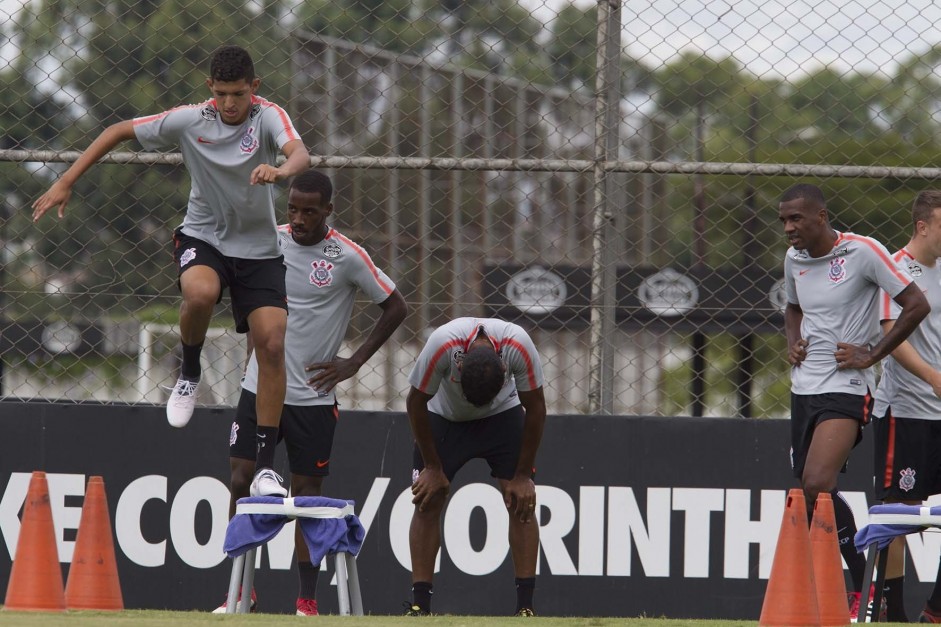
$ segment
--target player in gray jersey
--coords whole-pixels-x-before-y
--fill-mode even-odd
[[[932,311],[903,343],[899,345],[885,361],[874,404],[875,454],[875,498],[882,501],[920,504],[930,496],[941,492],[941,263],[941,190],[928,190],[918,194],[912,206],[913,234],[907,245],[892,257],[898,267],[908,273],[927,298]],[[898,538],[890,546],[885,585],[887,619],[891,622],[908,622],[904,607],[904,538]],[[918,621],[941,624],[941,564],[934,588]],[[884,292],[879,305],[883,331],[890,332],[901,312],[897,304]]]
[[[135,138],[148,150],[178,146],[191,177],[191,191],[183,223],[174,236],[174,251],[182,297],[180,316],[182,355],[181,373],[166,405],[169,424],[180,428],[188,423],[195,407],[200,373],[200,354],[214,307],[228,287],[238,333],[250,332],[262,373],[258,399],[258,473],[253,490],[260,494],[286,494],[272,469],[274,451],[264,443],[276,438],[285,391],[284,336],[287,317],[283,265],[278,250],[272,188],[268,186],[308,169],[310,157],[284,109],[255,95],[260,84],[249,53],[236,46],[222,46],[212,55],[207,85],[213,98],[199,105],[183,106],[155,115],[119,122],[105,129],[74,164],[33,205],[33,221],[55,206],[61,219],[75,182],[87,169],[122,141]],[[280,150],[288,159],[280,166],[273,165]]]
[[[329,474],[334,433],[339,416],[335,385],[355,375],[366,361],[390,338],[406,316],[407,305],[391,279],[375,265],[365,250],[326,223],[333,211],[331,183],[326,174],[310,169],[292,180],[288,196],[288,224],[279,229],[280,246],[284,256],[288,300],[290,308],[285,343],[287,389],[278,438],[285,441],[291,475],[291,491],[294,496],[320,496],[324,477]],[[253,433],[256,420],[255,397],[260,381],[258,361],[252,352],[242,385],[242,393],[230,434],[230,518],[238,499],[249,495],[256,452],[253,439],[244,435]],[[349,358],[337,356],[349,324],[355,298],[361,291],[381,312],[371,332]],[[295,536],[299,587],[295,610],[300,616],[317,614],[315,595],[320,564],[312,564],[298,526]],[[225,603],[214,611],[225,612]]]
[[[896,267],[883,245],[870,238],[832,229],[822,191],[814,185],[798,184],[785,191],[779,206],[779,217],[791,247],[785,255],[784,276],[787,298],[785,325],[792,384],[791,405],[792,463],[795,477],[799,478],[807,501],[808,516],[812,515],[818,493],[832,493],[842,553],[850,569],[854,587],[850,595],[851,617],[860,606],[864,561],[852,546],[856,529],[851,510],[837,492],[837,477],[854,446],[861,440],[862,426],[869,421],[874,377],[870,369],[909,336],[930,309],[924,296],[908,275]],[[880,337],[877,303],[883,289],[902,307],[899,317],[890,332]]]
[[[503,496],[510,517],[508,532],[517,592],[516,616],[534,616],[533,602],[540,530],[536,518],[535,458],[545,423],[544,375],[540,358],[531,337],[518,325],[501,320],[464,317],[449,322],[434,330],[420,353],[410,376],[406,406],[415,441],[412,471],[413,514],[408,538],[412,565],[412,602],[406,615],[430,615],[435,560],[440,547],[440,519],[456,472],[474,457],[486,460]]]

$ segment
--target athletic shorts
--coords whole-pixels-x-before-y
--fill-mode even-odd
[[[223,256],[216,248],[204,241],[183,233],[180,226],[174,233],[174,256],[178,270],[178,277],[189,268],[196,266],[207,266],[216,271],[221,283],[219,301],[224,290],[229,288],[232,304],[232,312],[238,334],[249,331],[248,317],[254,310],[267,306],[276,307],[287,310],[287,302],[285,282],[285,268],[283,256],[269,259],[246,259]]]
[[[522,405],[518,405],[501,413],[471,421],[452,421],[432,412],[428,414],[435,445],[445,475],[451,482],[459,469],[472,459],[478,458],[486,460],[490,467],[492,477],[509,480],[515,476],[520,451],[525,415]],[[425,465],[420,452],[416,444],[413,453],[413,482]]]
[[[802,478],[806,458],[817,424],[832,419],[847,418],[857,420],[859,424],[855,446],[862,440],[862,427],[870,421],[873,403],[873,396],[867,392],[864,396],[846,393],[829,393],[810,395],[791,394],[791,459],[794,477]],[[845,464],[841,472],[847,471]]]
[[[329,405],[300,406],[284,404],[281,416],[278,442],[285,441],[291,474],[305,476],[329,476],[329,466],[334,436],[339,415],[338,404]],[[230,435],[230,457],[251,460],[256,460],[256,394],[242,389]]]
[[[874,495],[877,500],[888,501],[924,501],[930,496],[941,492],[941,420],[898,418],[892,415],[890,407],[884,418],[874,420],[875,437],[874,448],[874,466],[875,472]]]

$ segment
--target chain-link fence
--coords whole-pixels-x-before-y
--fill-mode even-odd
[[[29,205],[107,124],[207,99],[208,56],[221,43],[238,43],[253,52],[264,96],[286,106],[316,164],[331,174],[337,187],[333,225],[366,248],[408,299],[411,314],[395,336],[353,379],[341,385],[344,407],[402,410],[409,369],[430,329],[455,316],[500,316],[530,329],[545,365],[550,413],[782,416],[787,412],[788,380],[782,329],[780,275],[785,244],[777,220],[777,198],[797,179],[822,185],[835,227],[875,236],[894,251],[908,241],[911,199],[941,174],[932,167],[941,146],[941,9],[926,0],[835,2],[584,2],[488,0],[205,0],[0,0],[0,170],[2,174],[2,396],[162,403],[178,372],[178,294],[169,241],[186,205],[190,182],[178,154],[146,154],[130,142],[90,170],[78,183],[64,219],[31,223]],[[203,403],[230,405],[237,399],[246,346],[231,326],[224,299],[204,350]],[[357,306],[342,354],[349,354],[371,329],[378,310],[364,302]],[[277,203],[284,222],[283,189]]]

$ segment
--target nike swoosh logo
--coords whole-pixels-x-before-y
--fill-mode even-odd
[[[799,271],[799,275],[802,276],[808,272],[809,272],[809,269],[807,269]]]
[[[197,139],[198,143],[205,144],[215,144],[216,142],[208,140],[201,136],[200,135]]]
[[[316,467],[318,468],[322,468],[328,465],[329,463],[329,459],[324,461],[318,460],[316,462]]]
[[[255,435],[257,436],[256,437],[260,439],[266,439],[266,434],[263,434],[259,433]]]

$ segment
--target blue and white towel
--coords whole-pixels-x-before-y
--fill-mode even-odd
[[[319,564],[326,555],[345,551],[355,556],[359,554],[365,535],[365,530],[355,514],[350,514],[340,518],[311,518],[299,516],[297,520],[308,547],[312,563]],[[223,548],[228,556],[234,558],[271,540],[293,516],[286,513],[237,513],[228,524]],[[295,497],[291,499],[267,496],[240,498],[236,505],[257,504],[278,506],[293,502],[293,507],[284,507],[285,511],[327,507],[343,509],[354,502],[323,497]]]
[[[855,536],[854,541],[857,551],[861,553],[873,543],[877,543],[880,550],[889,545],[896,537],[916,532],[923,528],[941,526],[941,506],[928,507],[918,505],[896,504],[875,505],[869,509],[870,518],[878,521],[880,518],[893,521],[889,523],[872,523],[859,530]],[[911,519],[910,524],[905,519]]]

